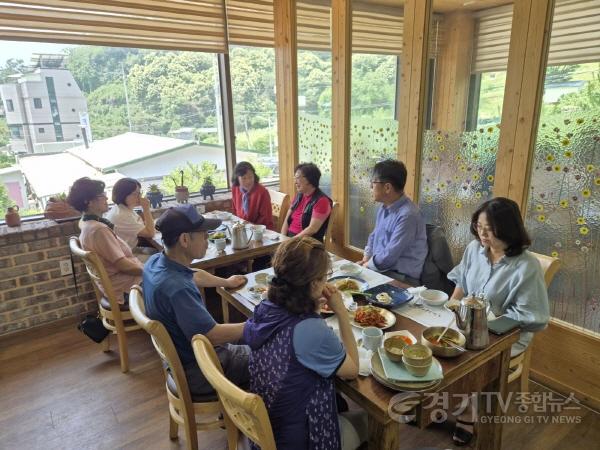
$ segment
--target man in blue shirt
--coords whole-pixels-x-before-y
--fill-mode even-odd
[[[368,239],[363,258],[359,263],[364,266],[406,283],[418,286],[424,262],[428,251],[425,223],[418,208],[404,193],[407,176],[406,166],[400,161],[388,159],[380,162],[375,165],[372,173],[371,188],[373,199],[383,204],[377,211],[375,228]]]
[[[143,276],[143,285],[146,314],[152,319],[160,321],[166,328],[172,339],[185,371],[192,397],[209,394],[215,391],[204,377],[197,364],[191,345],[191,339],[196,334],[204,334],[214,346],[226,376],[237,385],[244,386],[249,380],[248,368],[249,347],[242,345],[232,345],[228,343],[239,341],[242,336],[244,324],[218,324],[208,312],[198,289],[198,284],[204,287],[217,286],[237,287],[240,283],[240,276],[235,276],[225,280],[202,271],[195,272],[188,267],[193,260],[204,256],[208,246],[207,231],[217,228],[222,222],[218,219],[204,219],[191,204],[171,208],[163,213],[156,223],[156,227],[162,234],[165,251],[149,258],[144,267]]]

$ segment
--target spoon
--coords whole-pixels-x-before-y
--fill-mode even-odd
[[[452,347],[462,352],[466,352],[466,349],[455,343],[451,340],[449,338],[445,338],[444,341],[446,343]]]
[[[438,337],[436,341],[437,342],[439,343],[445,334],[448,330],[451,324],[453,323],[454,319],[452,319],[443,331]]]

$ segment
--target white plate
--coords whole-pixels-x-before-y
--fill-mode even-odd
[[[440,384],[442,380],[435,380],[427,382],[397,382],[387,379],[378,353],[374,351],[371,361],[371,373],[375,379],[377,381],[388,388],[399,391],[408,391],[417,392],[428,391]]]
[[[354,301],[352,295],[344,291],[341,291],[341,293],[342,299],[347,310],[350,310],[350,305],[354,303]],[[322,309],[321,309],[320,313],[323,314],[330,315],[335,313],[331,310],[327,309],[328,310]]]
[[[394,313],[388,310],[381,308],[369,305],[365,306],[362,306],[358,308],[356,312],[360,311],[362,307],[363,308],[371,308],[376,309],[379,313],[383,315],[386,321],[384,326],[379,328],[383,329],[387,329],[393,326],[396,322],[396,317]],[[355,321],[354,318],[355,312],[352,316],[351,325],[352,325],[358,328],[363,329],[371,325],[362,325]]]

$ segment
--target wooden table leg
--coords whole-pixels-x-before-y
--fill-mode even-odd
[[[384,424],[375,420],[371,415],[369,415],[368,422],[368,432],[369,436],[368,441],[368,448],[371,450],[397,450],[399,447],[399,430],[400,424],[392,420]]]
[[[505,405],[507,398],[508,375],[510,358],[510,347],[501,353],[498,357],[500,361],[498,375],[492,382],[485,386],[484,391],[490,393],[486,396],[480,396],[479,401],[479,415],[480,421],[477,428],[477,449],[486,450],[501,450],[502,430],[503,426],[501,417],[503,417],[508,405]],[[486,416],[485,421],[481,421],[482,416]],[[498,419],[496,424],[494,419]]]
[[[222,296],[221,299],[222,308],[223,318],[223,323],[229,323],[229,304]]]

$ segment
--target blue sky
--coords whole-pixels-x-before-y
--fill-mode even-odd
[[[56,44],[32,42],[10,41],[2,41],[0,44],[3,48],[0,52],[0,64],[2,67],[9,58],[18,58],[23,59],[26,64],[29,64],[32,53],[61,53],[61,50],[71,46],[67,44]]]

